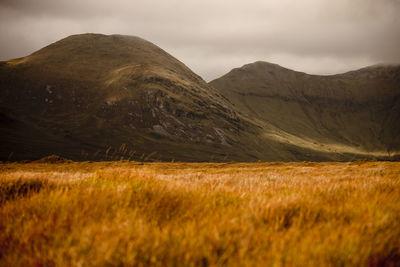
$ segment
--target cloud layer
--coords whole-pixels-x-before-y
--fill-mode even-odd
[[[67,1],[45,0],[28,1],[24,0],[1,0],[0,5],[0,60],[24,56],[50,43],[72,34],[91,32],[110,34],[115,33],[140,36],[156,44],[182,61],[197,73],[207,80],[217,78],[233,68],[259,60],[273,62],[292,69],[317,74],[330,74],[342,72],[376,63],[400,63],[400,0],[297,0],[249,0],[245,1],[233,0],[149,0],[145,1],[131,0],[91,0],[85,1],[71,0]]]

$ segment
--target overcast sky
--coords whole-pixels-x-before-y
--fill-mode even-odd
[[[72,34],[91,32],[109,34],[122,34],[139,36],[156,44],[183,62],[198,74],[208,81],[224,74],[233,68],[259,60],[276,63],[285,67],[314,74],[334,74],[378,63],[400,63],[400,0],[156,0],[9,0],[0,0],[0,60],[25,56],[48,44]]]

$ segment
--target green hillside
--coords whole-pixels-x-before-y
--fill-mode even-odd
[[[1,159],[32,159],[54,153],[77,160],[88,159],[118,159],[122,158],[176,160],[222,160],[226,158],[241,160],[254,160],[258,158],[251,150],[247,153],[237,153],[236,145],[245,151],[246,147],[239,143],[238,130],[244,126],[229,103],[211,87],[179,61],[155,45],[137,37],[114,35],[85,34],[71,36],[48,46],[24,58],[1,62],[0,67],[1,92],[0,97],[1,133],[4,144],[1,149]]]
[[[268,139],[274,139],[301,147],[323,152],[332,152],[347,159],[361,155],[368,157],[389,157],[398,155],[400,148],[400,66],[377,65],[339,75],[323,76],[311,75],[286,69],[278,65],[265,62],[256,62],[233,70],[222,77],[209,83],[216,88],[235,105],[236,109],[262,128],[264,137]]]

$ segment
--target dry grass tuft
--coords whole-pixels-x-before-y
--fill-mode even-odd
[[[2,164],[0,174],[0,266],[56,265],[61,266],[98,265],[181,265],[185,266],[232,265],[296,265],[395,266],[400,264],[400,174],[400,164],[387,162],[331,163],[231,163],[217,164],[153,163],[106,162],[102,163],[75,163],[53,164],[40,163],[22,164]]]

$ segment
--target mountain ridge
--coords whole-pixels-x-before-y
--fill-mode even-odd
[[[376,154],[383,155],[386,151],[399,151],[399,140],[400,130],[397,125],[400,121],[398,110],[400,103],[400,66],[385,67],[383,73],[381,66],[369,67],[347,73],[325,76],[311,75],[290,70],[273,64],[262,62],[255,62],[233,70],[220,78],[209,83],[216,88],[249,117],[256,117],[267,131],[271,131],[275,127],[286,135],[311,140],[307,142],[324,144],[336,151],[352,151],[352,153],[366,151],[381,151]],[[389,121],[385,127],[377,125],[372,121],[383,120],[389,116]],[[372,129],[379,131],[387,130],[379,136],[364,133]],[[350,149],[333,149],[338,146],[347,147]],[[372,123],[363,124],[359,119]],[[288,142],[288,138],[280,138]],[[316,148],[313,144],[307,146]],[[375,114],[377,118],[372,118]]]
[[[374,157],[370,152],[383,149],[374,138],[370,147],[358,142],[362,153],[357,152],[357,140],[346,140],[358,130],[323,139],[331,124],[325,125],[315,112],[318,106],[306,104],[318,97],[342,100],[335,90],[320,97],[317,89],[331,83],[318,76],[316,83],[313,76],[284,68],[276,64],[262,62],[242,68],[237,68],[222,77],[207,84],[203,79],[178,60],[157,46],[141,38],[121,35],[81,34],[64,38],[37,51],[26,57],[0,62],[0,133],[3,143],[0,153],[0,160],[36,159],[51,154],[55,154],[76,160],[109,160],[114,159],[204,161],[241,161],[346,160],[363,157]],[[399,83],[396,71],[391,84],[383,83],[384,87],[379,96],[382,101],[394,96],[390,90]],[[391,159],[398,146],[398,139],[392,136],[397,127],[386,136],[382,134],[381,138],[395,140],[387,156],[379,154],[379,158]],[[276,110],[281,110],[293,127],[278,123],[273,116],[267,116],[269,111],[276,115]],[[292,118],[300,110],[308,112],[309,118],[298,122]],[[374,86],[367,83],[367,92],[376,98]],[[391,116],[392,122],[399,122],[396,109]],[[328,144],[332,142],[328,149],[314,143]],[[230,76],[239,87],[231,86]],[[353,73],[341,79],[352,80]],[[290,109],[285,108],[285,102],[292,103]],[[340,85],[340,81],[334,81],[333,86]],[[353,100],[349,97],[348,101],[351,105]],[[343,110],[351,107],[344,105]],[[300,127],[305,126],[306,132]]]

